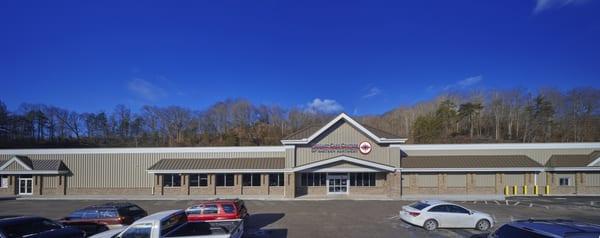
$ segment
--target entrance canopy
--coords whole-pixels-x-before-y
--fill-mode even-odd
[[[12,175],[10,174],[19,175],[25,174],[38,175],[67,174],[69,171],[65,164],[60,160],[33,160],[26,156],[16,155],[8,160],[0,161],[0,174],[5,175]]]
[[[339,156],[333,158],[311,163],[297,167],[292,170],[295,172],[391,172],[395,171],[395,168],[390,166],[377,163],[361,159],[351,157],[347,156]]]

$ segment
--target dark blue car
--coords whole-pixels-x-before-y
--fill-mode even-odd
[[[77,228],[68,227],[54,221],[40,217],[18,216],[16,217],[12,217],[0,219],[0,238],[19,238],[23,237],[34,238],[82,238],[86,237],[86,233]]]
[[[577,222],[569,220],[520,220],[505,224],[489,235],[490,238],[506,238],[519,237],[542,238],[600,238],[600,225]]]

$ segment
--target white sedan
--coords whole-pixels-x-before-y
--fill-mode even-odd
[[[427,230],[434,230],[438,228],[474,228],[483,231],[487,230],[494,225],[494,220],[489,214],[467,209],[461,206],[451,203],[433,200],[423,200],[403,207],[400,213],[400,218],[405,221],[411,224],[422,227]]]

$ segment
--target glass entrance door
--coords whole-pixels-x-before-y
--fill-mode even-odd
[[[328,174],[327,177],[328,182],[327,184],[328,194],[347,194],[348,192],[348,175],[346,174]]]
[[[31,178],[19,178],[19,188],[18,186],[19,195],[32,195],[32,189],[33,179]]]

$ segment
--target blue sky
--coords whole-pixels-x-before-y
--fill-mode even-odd
[[[565,90],[575,87],[600,87],[600,0],[507,0],[501,1],[421,0],[417,1],[145,1],[71,1],[1,1],[0,6],[0,63],[1,99],[13,110],[22,102],[50,104],[79,111],[110,111],[118,103],[135,108],[148,104],[163,106],[178,105],[200,109],[227,98],[246,98],[257,104],[275,104],[285,107],[298,106],[311,110],[341,110],[354,114],[379,114],[401,105],[410,105],[449,90],[461,90],[523,87],[535,90],[540,87],[554,87]]]

